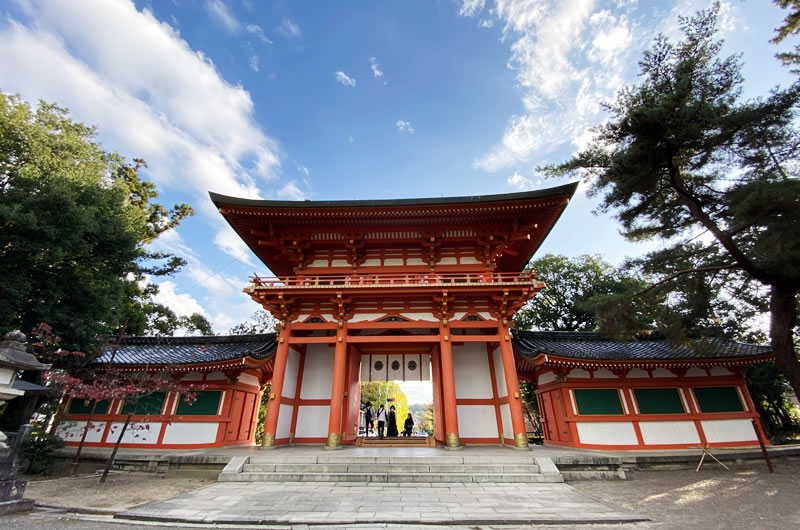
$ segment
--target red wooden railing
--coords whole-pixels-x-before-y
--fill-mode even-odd
[[[472,273],[426,273],[404,274],[383,274],[323,275],[287,276],[282,278],[253,276],[251,288],[290,288],[329,287],[334,288],[388,286],[417,286],[450,285],[457,286],[465,284],[524,284],[529,285],[537,281],[537,276],[534,272],[526,272],[517,273],[500,273],[494,272]]]

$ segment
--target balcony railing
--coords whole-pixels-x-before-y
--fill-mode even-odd
[[[253,276],[250,289],[319,288],[340,288],[411,287],[415,286],[434,287],[442,286],[517,285],[529,285],[538,283],[536,274],[528,271],[519,273],[426,273],[404,274],[355,274],[351,275],[289,276],[281,278]]]

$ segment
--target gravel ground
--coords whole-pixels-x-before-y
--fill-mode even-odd
[[[24,496],[35,499],[39,503],[67,506],[76,506],[119,509],[128,508],[155,501],[167,499],[191,490],[214,483],[214,479],[208,478],[186,477],[178,475],[164,476],[151,473],[117,473],[109,475],[105,485],[100,485],[98,475],[30,481]]]
[[[714,462],[706,463],[699,473],[693,469],[640,471],[629,473],[627,481],[591,481],[571,482],[570,485],[583,493],[650,518],[653,522],[630,525],[637,528],[746,528],[759,529],[780,528],[785,529],[800,528],[800,460],[773,461],[776,473],[770,475],[763,461],[757,465],[741,465],[726,471]],[[593,525],[592,530],[605,527]]]
[[[694,469],[660,470],[630,472],[628,481],[582,481],[569,484],[577,490],[600,500],[651,518],[652,522],[623,525],[553,526],[477,526],[469,528],[533,528],[537,530],[561,528],[579,528],[595,530],[715,528],[781,529],[800,528],[800,460],[775,461],[776,472],[769,475],[764,464],[738,466],[727,472],[714,463],[708,464],[697,474]],[[123,508],[170,497],[214,482],[209,479],[178,477],[160,477],[151,474],[131,473],[111,476],[105,487],[99,487],[96,477],[35,482],[29,485],[29,496],[43,503],[111,508]],[[75,519],[79,516],[40,510],[32,514],[0,517],[0,527],[17,529],[81,528],[122,530],[135,525],[122,524],[100,517]],[[418,525],[354,525],[349,528],[423,528]],[[167,528],[156,524],[148,528]]]

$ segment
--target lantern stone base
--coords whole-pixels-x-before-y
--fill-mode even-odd
[[[27,482],[23,480],[16,480],[17,469],[13,460],[7,447],[0,445],[0,515],[16,512],[33,510],[34,502],[32,499],[23,499],[24,492]]]

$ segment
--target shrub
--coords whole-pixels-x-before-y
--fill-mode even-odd
[[[54,471],[55,464],[57,459],[55,452],[66,444],[59,436],[36,429],[30,435],[23,443],[20,449],[20,457],[23,462],[22,466],[26,473],[37,474],[49,474]]]

